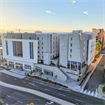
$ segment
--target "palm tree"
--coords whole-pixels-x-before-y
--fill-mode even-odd
[[[95,48],[97,52],[100,52],[102,48],[102,43],[99,42],[101,41],[97,41],[96,44],[96,48]]]

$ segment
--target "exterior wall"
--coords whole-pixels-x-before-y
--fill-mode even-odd
[[[42,68],[42,72],[44,72],[44,69],[46,69],[53,72],[54,76],[53,74],[53,78],[56,74],[57,75],[57,79],[59,79],[65,81],[67,80],[66,74],[65,76],[57,67],[48,66],[41,64],[35,64],[35,68],[36,66]]]
[[[14,39],[4,39],[2,40],[3,46],[2,45],[3,49],[3,58],[5,58],[9,60],[17,61],[31,63],[37,63],[37,48],[38,44],[37,46],[38,41],[36,40],[26,40]],[[13,48],[12,43],[13,41],[20,42],[22,42],[23,53],[23,57],[21,57],[13,56]],[[34,59],[30,59],[30,53],[29,46],[29,42],[33,42],[33,44],[34,48],[33,46],[34,52],[33,50],[34,55]],[[8,45],[9,55],[6,54],[6,40],[8,41]]]
[[[61,65],[67,67],[67,62],[68,58],[67,60],[68,54],[68,35],[64,34],[62,35],[60,35],[60,52],[59,56],[60,54],[59,59],[59,65]]]
[[[50,59],[50,53],[44,53],[44,64],[49,65],[50,65],[51,61],[50,63],[51,60]]]
[[[17,39],[22,39],[22,34],[20,33],[13,33],[9,32],[11,33],[7,33],[7,38],[12,39],[12,38]]]
[[[95,46],[96,40],[95,39],[91,39],[90,41],[89,39],[89,45],[88,58],[88,65],[90,65],[90,63],[94,60],[95,52]]]
[[[60,68],[68,77],[77,81],[77,80],[79,76],[78,75],[78,71],[74,71],[69,69],[60,67]]]
[[[35,39],[36,39],[36,34],[34,33],[23,33],[22,35],[22,39],[30,39],[31,36],[32,39],[30,40]]]
[[[80,54],[81,56],[81,52],[80,39],[79,34],[69,34],[69,42],[68,55],[68,60],[71,61],[81,62],[81,57]],[[69,51],[72,50],[72,52]],[[71,40],[72,37],[72,42]],[[71,46],[72,43],[72,48]],[[71,58],[70,56],[71,54]]]

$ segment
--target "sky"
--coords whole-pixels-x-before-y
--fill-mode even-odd
[[[0,0],[0,32],[13,31],[18,31],[19,29],[23,32],[34,32],[38,30],[45,32],[70,32],[73,30],[79,30],[88,31],[92,31],[92,28],[104,28],[105,30],[105,0]]]

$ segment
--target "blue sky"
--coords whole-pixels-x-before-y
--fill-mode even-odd
[[[36,30],[41,30],[47,32],[69,32],[73,30],[80,29],[81,29],[84,31],[91,31],[93,27],[94,28],[104,28],[105,30],[105,0],[0,0],[1,1],[0,4],[0,29],[2,30],[15,31],[19,29],[20,29],[23,31],[30,31],[30,29],[33,33]]]

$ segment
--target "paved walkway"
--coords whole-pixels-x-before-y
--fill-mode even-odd
[[[29,93],[35,95],[39,96],[46,99],[50,100],[62,105],[75,105],[71,103],[66,101],[52,96],[39,91],[34,90],[32,89],[26,88],[19,86],[13,85],[6,83],[5,83],[1,81],[0,80],[0,85],[6,87],[17,90]]]
[[[22,79],[26,77],[26,76],[21,75],[14,73],[11,72],[6,70],[1,70],[0,72],[7,74],[11,76],[16,77]]]

